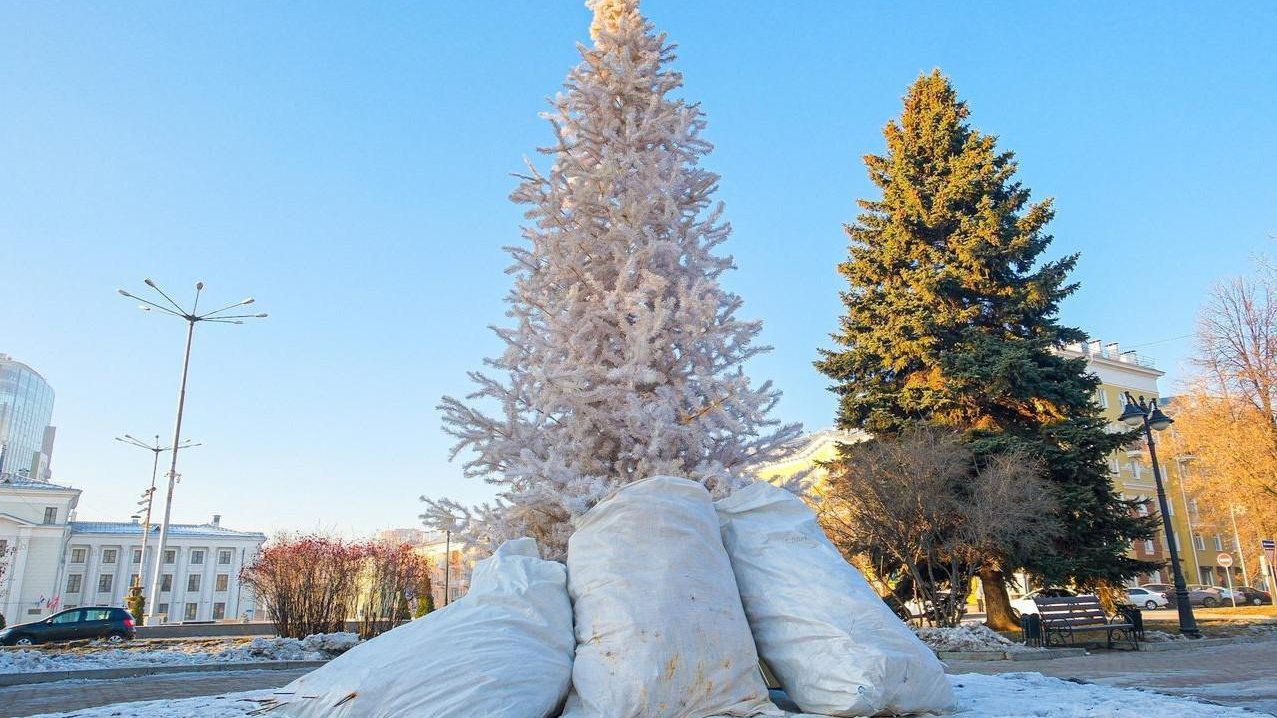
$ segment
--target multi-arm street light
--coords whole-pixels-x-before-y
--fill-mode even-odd
[[[185,321],[188,325],[182,369],[174,434],[171,446],[172,453],[165,506],[165,512],[156,551],[156,560],[146,608],[148,618],[155,616],[159,593],[164,555],[169,527],[174,487],[178,476],[177,467],[179,449],[183,448],[181,434],[191,347],[196,324],[202,322],[232,324],[242,324],[245,318],[266,318],[267,313],[247,314],[227,314],[239,308],[254,303],[254,299],[248,298],[210,312],[199,313],[198,306],[204,282],[196,282],[194,299],[190,310],[185,309],[148,278],[143,282],[158,293],[170,306],[166,306],[134,295],[122,289],[117,290],[123,296],[143,303],[139,308],[145,311],[157,310]]]
[[[143,536],[137,577],[130,588],[134,590],[142,590],[142,581],[146,571],[152,512],[160,454],[172,449],[172,446],[161,446],[159,435],[155,435],[153,443],[143,441],[126,433],[123,437],[115,437],[116,441],[147,450],[153,453],[153,468],[149,487],[142,495],[142,500],[138,502],[138,506],[145,505],[145,510],[143,524]],[[203,444],[185,440],[176,448],[183,449],[192,448]]]
[[[1190,603],[1189,595],[1180,563],[1174,530],[1171,521],[1168,503],[1156,453],[1153,431],[1165,431],[1174,421],[1161,411],[1155,398],[1148,402],[1142,395],[1137,401],[1129,392],[1125,392],[1126,405],[1118,420],[1131,427],[1142,427],[1149,451],[1166,542],[1169,552],[1181,634],[1191,638],[1201,638]]]

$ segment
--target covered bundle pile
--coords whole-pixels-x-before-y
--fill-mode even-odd
[[[952,691],[935,656],[889,610],[822,534],[810,510],[788,492],[766,484],[755,484],[714,505],[703,486],[685,479],[661,476],[627,485],[584,515],[570,541],[567,566],[540,559],[532,539],[511,540],[475,568],[470,594],[455,603],[365,643],[283,689],[277,714],[294,718],[554,718],[700,718],[786,715],[771,702],[758,665],[760,652],[792,700],[807,714],[863,716],[947,711],[954,702]]]

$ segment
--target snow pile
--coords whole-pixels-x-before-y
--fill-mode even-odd
[[[357,633],[313,634],[303,639],[258,637],[247,643],[229,639],[223,642],[201,642],[196,648],[178,643],[160,648],[153,644],[139,644],[137,648],[92,646],[73,650],[24,649],[13,651],[0,651],[0,674],[100,669],[126,667],[294,660],[326,660],[344,652],[360,642]]]
[[[1042,648],[1030,647],[1010,640],[982,624],[966,624],[955,627],[936,628],[922,627],[914,629],[920,639],[935,651],[974,652],[987,651],[1010,652],[1047,650]]]
[[[289,638],[254,638],[248,645],[213,654],[213,661],[296,660],[325,660],[353,648],[360,640],[358,634],[349,632],[326,634],[312,634],[303,639]]]
[[[1173,641],[1178,640],[1187,640],[1182,634],[1173,634],[1158,630],[1145,630],[1143,640],[1149,643],[1156,643]]]
[[[1153,716],[1191,716],[1195,718],[1254,718],[1257,712],[1244,708],[1223,706],[1146,691],[1116,688],[1098,684],[1080,684],[1032,673],[1014,673],[997,675],[963,674],[948,677],[958,700],[958,709],[947,718],[1017,718],[1025,716],[1040,718],[1146,718]],[[54,714],[44,714],[30,718],[219,718],[247,718],[273,706],[273,691],[255,691],[218,696],[118,704]]]

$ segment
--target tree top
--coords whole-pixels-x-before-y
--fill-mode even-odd
[[[619,31],[623,17],[631,14],[638,15],[639,0],[587,0],[586,6],[594,11],[594,17],[590,27],[591,38],[598,44],[603,33],[615,34]]]

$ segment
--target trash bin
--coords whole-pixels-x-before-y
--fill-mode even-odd
[[[1029,646],[1042,647],[1042,633],[1041,618],[1037,613],[1031,614],[1023,614],[1020,621],[1024,644]]]
[[[1142,618],[1142,610],[1136,606],[1130,605],[1122,605],[1118,607],[1118,611],[1125,621],[1133,626],[1133,632],[1138,640],[1144,640],[1144,628]]]

